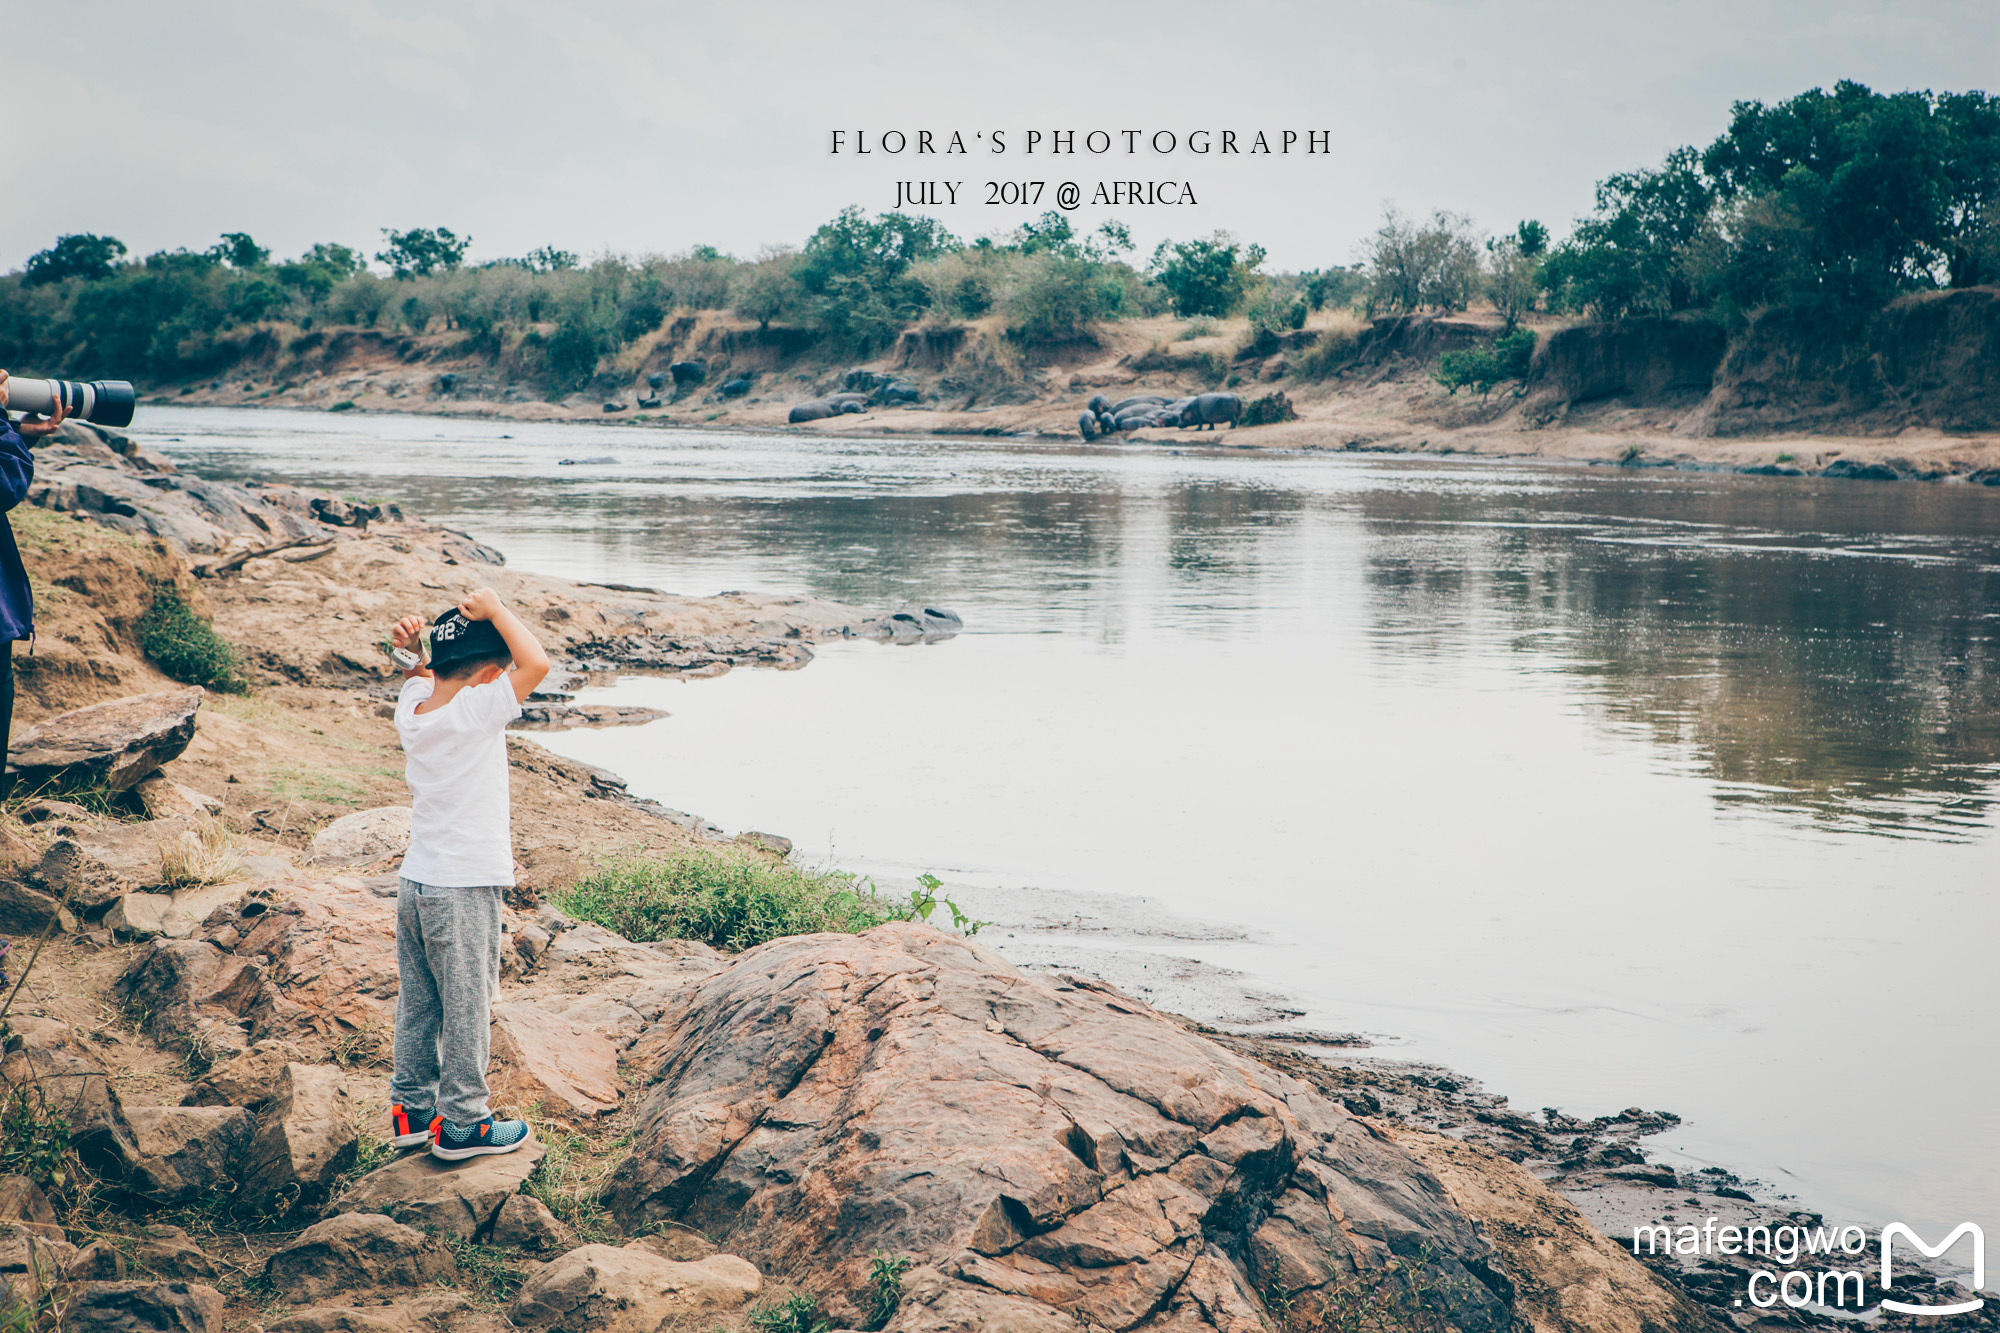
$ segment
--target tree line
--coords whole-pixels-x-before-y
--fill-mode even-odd
[[[227,233],[206,250],[171,249],[133,260],[115,237],[67,235],[0,280],[0,363],[84,376],[193,378],[230,364],[255,329],[299,337],[338,327],[457,335],[459,352],[488,355],[561,391],[585,385],[605,361],[682,310],[730,309],[762,326],[796,328],[831,350],[866,355],[918,321],[991,319],[1024,347],[1076,341],[1107,321],[1171,313],[1192,319],[1248,315],[1254,337],[1304,326],[1315,310],[1351,307],[1362,314],[1460,310],[1489,301],[1509,331],[1537,310],[1606,320],[1696,312],[1731,321],[1779,305],[1852,318],[1908,292],[2000,281],[2000,101],[1982,93],[1880,93],[1848,81],[1777,103],[1738,102],[1714,143],[1674,149],[1658,167],[1616,174],[1598,184],[1594,210],[1559,241],[1536,219],[1493,237],[1452,211],[1412,219],[1391,208],[1354,263],[1301,272],[1266,272],[1264,250],[1227,234],[1161,244],[1143,261],[1120,223],[1079,234],[1065,215],[1051,211],[1009,233],[965,242],[928,217],[845,209],[798,247],[775,247],[747,260],[701,245],[676,255],[589,260],[553,247],[476,266],[465,263],[472,239],[444,229],[385,230],[373,263],[349,246],[327,242],[280,262],[246,233]]]

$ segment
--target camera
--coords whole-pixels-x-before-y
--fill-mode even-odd
[[[49,415],[60,404],[66,417],[111,427],[127,427],[133,419],[136,400],[133,384],[123,381],[79,382],[10,377],[8,383],[8,410]]]

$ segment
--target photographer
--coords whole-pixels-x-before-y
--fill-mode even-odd
[[[12,644],[17,639],[32,637],[34,629],[32,592],[10,526],[3,515],[25,500],[33,479],[34,464],[28,441],[38,441],[52,434],[62,422],[64,414],[60,402],[47,418],[31,416],[15,424],[6,415],[9,372],[0,368],[0,765],[4,763],[10,737],[14,695]]]

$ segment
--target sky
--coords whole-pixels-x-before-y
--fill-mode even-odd
[[[1264,246],[1276,270],[1352,262],[1386,208],[1461,211],[1492,232],[1534,216],[1561,233],[1590,208],[1594,182],[1719,134],[1736,99],[1774,100],[1850,77],[1882,90],[1995,88],[2000,67],[2000,14],[1988,0],[1521,0],[1092,3],[1088,1],[672,4],[571,0],[559,7],[516,0],[64,0],[2,0],[10,56],[0,117],[13,164],[0,233],[0,269],[13,269],[65,232],[111,233],[138,255],[246,231],[284,258],[327,240],[375,253],[383,228],[446,227],[472,238],[475,263],[552,245],[584,255],[671,253],[702,243],[748,257],[769,245],[798,244],[845,205],[888,211],[900,181],[956,183],[956,206],[920,207],[966,238],[1009,230],[1052,206],[1064,181],[1079,185],[1078,227],[1122,220],[1147,254],[1157,242],[1225,231]],[[964,135],[968,156],[831,153],[835,130],[878,147],[888,132]],[[1299,135],[1291,155],[1225,157],[1186,150],[1191,133],[1282,136]],[[1092,204],[1099,181],[1171,181],[1193,204]],[[1110,134],[1112,153],[1024,154],[1029,131]],[[1036,205],[983,202],[1004,182],[1041,182]],[[1143,147],[1159,131],[1176,136],[1172,154]],[[1309,131],[1324,131],[1326,153],[1303,153]],[[1140,153],[1124,154],[1125,130],[1142,132]]]

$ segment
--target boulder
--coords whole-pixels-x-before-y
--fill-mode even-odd
[[[391,1304],[364,1307],[332,1306],[305,1309],[266,1325],[267,1333],[411,1333],[411,1329],[436,1329],[472,1311],[471,1303],[457,1292],[439,1291],[397,1299]]]
[[[45,892],[61,897],[77,912],[90,913],[125,895],[160,890],[166,882],[162,851],[191,831],[192,823],[185,819],[167,819],[128,824],[111,823],[79,830],[53,841],[26,877]]]
[[[592,1117],[617,1111],[624,1090],[617,1069],[617,1049],[605,1035],[566,1017],[556,1016],[522,1002],[495,1003],[492,1011],[490,1088],[498,1105],[526,1106],[540,1100],[548,1110],[560,1106],[577,1116]]]
[[[1421,1163],[1302,1082],[1221,1048],[1100,981],[1064,974],[1025,974],[978,943],[915,923],[892,923],[861,934],[788,937],[740,954],[728,969],[692,985],[660,1025],[672,1035],[644,1070],[656,1084],[638,1115],[634,1152],[614,1175],[605,1200],[627,1227],[672,1221],[696,1228],[769,1271],[803,1274],[832,1322],[858,1327],[870,1311],[869,1259],[880,1251],[917,1260],[897,1330],[991,1326],[1128,1328],[1146,1319],[1182,1330],[1252,1328],[1269,1319],[1259,1293],[1409,1282],[1408,1256],[1428,1254],[1427,1283],[1453,1288],[1461,1333],[1510,1328],[1512,1297],[1491,1244]]]
[[[244,1154],[256,1129],[252,1113],[237,1107],[130,1107],[122,1108],[133,1148],[122,1180],[126,1187],[160,1205],[180,1204],[231,1193],[235,1189]]]
[[[18,1292],[35,1293],[54,1280],[73,1262],[78,1252],[76,1247],[61,1239],[50,1237],[38,1226],[16,1221],[0,1221],[0,1291],[11,1289]]]
[[[354,1164],[358,1149],[358,1130],[342,1071],[335,1067],[292,1063],[280,1070],[275,1098],[260,1118],[243,1167],[242,1206],[257,1215],[282,1215],[323,1202],[338,1177]]]
[[[186,818],[201,816],[211,817],[221,814],[223,807],[221,801],[155,773],[137,783],[133,789],[149,819]]]
[[[410,846],[412,811],[410,806],[393,806],[360,811],[339,818],[322,828],[313,838],[308,849],[308,861],[320,864],[336,863],[355,864],[372,862],[405,854]]]
[[[464,1240],[478,1240],[490,1232],[502,1207],[520,1192],[527,1177],[546,1152],[546,1146],[537,1140],[512,1153],[481,1156],[454,1163],[443,1162],[426,1152],[406,1155],[355,1181],[333,1205],[342,1213],[379,1213],[400,1222]]]
[[[185,1282],[114,1281],[85,1283],[76,1288],[63,1326],[74,1333],[222,1333],[225,1302],[219,1291],[209,1286]]]
[[[132,1251],[131,1264],[139,1273],[159,1279],[213,1278],[218,1276],[217,1265],[180,1227],[162,1224],[143,1226]]]
[[[304,1063],[304,1056],[293,1043],[282,1039],[266,1039],[211,1067],[183,1100],[184,1106],[223,1106],[259,1109],[278,1096],[279,1078],[286,1064]]]
[[[574,1245],[575,1237],[539,1199],[524,1193],[508,1196],[495,1216],[488,1244],[496,1247],[546,1253],[563,1252]]]
[[[74,933],[78,928],[77,917],[58,897],[14,879],[0,879],[0,933],[15,935],[35,935],[47,927],[52,915],[56,920],[56,929],[65,933]]]
[[[41,1189],[26,1177],[18,1175],[0,1176],[0,1221],[13,1223],[27,1230],[37,1232],[51,1240],[64,1240],[64,1232],[52,1207]]]
[[[696,1262],[677,1263],[645,1250],[590,1244],[571,1251],[546,1264],[523,1285],[508,1315],[517,1328],[575,1333],[652,1333],[664,1327],[689,1326],[730,1314],[744,1306],[761,1291],[762,1279],[756,1266],[733,1254],[718,1254]]]
[[[70,1024],[40,1016],[14,1013],[8,1015],[6,1022],[9,1030],[4,1047],[6,1051],[26,1050],[67,1049],[80,1055],[84,1051]]]
[[[195,886],[168,893],[130,893],[113,902],[101,922],[118,939],[140,941],[157,937],[188,938],[193,936],[202,922],[217,909],[231,905],[244,896],[248,889],[246,884],[221,883]]]
[[[213,1061],[247,1048],[246,1022],[239,1015],[247,1008],[261,979],[261,970],[246,959],[233,957],[205,940],[153,939],[114,984],[114,993],[154,1031],[180,1033]]]
[[[64,1278],[71,1282],[123,1281],[128,1277],[126,1261],[122,1253],[112,1244],[104,1240],[97,1240],[83,1247],[67,1267]]]
[[[101,1177],[115,1179],[121,1176],[134,1148],[119,1100],[100,1061],[59,1048],[13,1050],[0,1059],[0,1082],[17,1088],[33,1082],[50,1106],[60,1106],[70,1125],[70,1143],[85,1166]]]
[[[645,1025],[646,1020],[642,1014],[624,1001],[602,994],[591,994],[562,1010],[562,1018],[605,1036],[618,1049],[629,1046]]]
[[[346,1213],[322,1221],[305,1230],[290,1245],[272,1255],[265,1266],[265,1281],[282,1297],[298,1305],[337,1294],[350,1295],[360,1290],[427,1285],[455,1274],[458,1268],[451,1251],[436,1239],[377,1213]]]
[[[13,738],[8,758],[22,790],[45,788],[63,790],[99,786],[122,792],[184,752],[194,734],[196,713],[206,693],[200,687],[127,697],[63,713],[28,728]]]

